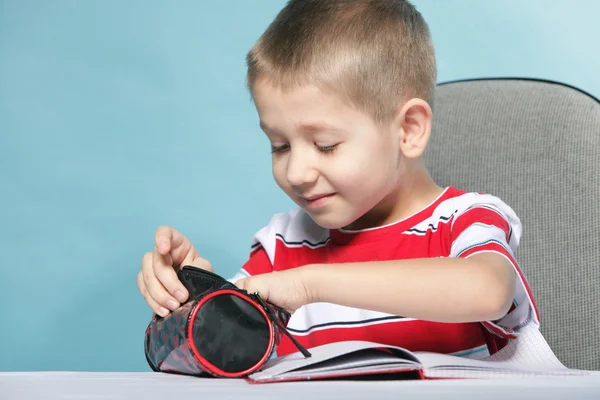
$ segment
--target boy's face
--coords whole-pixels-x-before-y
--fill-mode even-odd
[[[312,86],[297,87],[284,92],[270,84],[267,80],[259,79],[253,86],[254,99],[263,129],[272,145],[272,167],[275,180],[291,199],[309,214],[318,225],[331,229],[351,226],[356,229],[372,226],[386,213],[384,199],[397,190],[404,168],[405,159],[400,150],[400,141],[394,129],[379,128],[369,116],[347,105],[337,97]]]

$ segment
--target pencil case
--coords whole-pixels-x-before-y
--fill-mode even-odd
[[[178,273],[178,277],[190,294],[188,301],[164,318],[155,314],[145,330],[144,350],[148,364],[154,371],[161,372],[200,376],[226,377],[231,378],[244,377],[260,369],[273,354],[283,334],[287,335],[303,354],[308,357],[310,353],[299,344],[287,331],[286,327],[291,315],[286,311],[266,302],[257,294],[248,293],[216,274],[193,266],[184,266]]]

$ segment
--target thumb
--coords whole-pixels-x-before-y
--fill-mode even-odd
[[[188,265],[193,266],[212,272],[214,272],[214,270],[211,263],[207,260],[198,255],[194,255],[196,256],[190,257],[189,262],[186,258],[181,265],[181,266]]]
[[[247,278],[243,278],[239,280],[238,280],[234,283],[239,289],[246,290],[246,286]]]
[[[264,284],[262,280],[255,277],[249,277],[247,278],[243,278],[235,282],[235,285],[239,288],[245,290],[249,293],[255,293],[259,295],[264,301],[269,301],[269,290],[268,286]]]

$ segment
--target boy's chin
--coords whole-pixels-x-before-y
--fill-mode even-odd
[[[310,216],[316,224],[326,229],[334,230],[343,228],[351,224],[354,221],[341,213],[332,213],[322,214],[312,213],[307,210],[305,210]]]

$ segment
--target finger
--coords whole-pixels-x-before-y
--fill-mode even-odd
[[[137,274],[136,279],[136,281],[138,289],[141,295],[144,297],[146,296],[146,291],[145,286],[143,280],[142,271],[141,271]]]
[[[168,254],[171,250],[174,233],[172,228],[165,226],[160,226],[157,230],[155,234],[155,244],[159,251],[163,255]]]
[[[198,253],[187,238],[175,229],[168,227],[159,227],[155,236],[156,247],[158,248],[160,254],[165,255],[169,254],[172,258],[174,267],[178,267],[183,263],[187,261],[188,262],[198,257]]]
[[[242,279],[241,285],[244,287],[242,288],[248,292],[248,293],[257,294],[265,301],[270,301],[270,288],[267,280],[260,276],[253,276]]]
[[[214,272],[214,270],[211,263],[207,260],[203,258],[196,254],[194,258],[190,257],[190,261],[187,261],[187,257],[182,264],[183,265],[188,265],[195,266],[202,269],[212,272]]]
[[[160,226],[157,230],[155,234],[155,243],[158,248],[160,253],[164,255],[174,250],[183,246],[185,248],[185,252],[188,252],[191,245],[189,241],[179,232],[177,230],[167,226]]]
[[[236,281],[235,285],[239,288],[243,290],[245,290],[249,293],[255,293],[259,292],[259,288],[256,284],[256,280],[251,278],[244,278],[237,281]]]
[[[169,313],[169,310],[159,304],[150,297],[146,289],[144,284],[142,272],[139,272],[137,278],[138,288],[143,297],[153,312],[162,317],[166,317]]]
[[[164,302],[156,298],[152,292],[151,293],[156,300],[162,305],[172,310],[176,309],[179,305],[187,299],[188,295],[187,291],[182,283],[179,279],[173,265],[171,255],[161,255],[155,246],[153,253],[153,274],[162,288],[166,290],[167,297],[161,294],[164,298]]]
[[[234,284],[240,289],[245,290],[245,288],[247,280],[246,278],[242,278],[244,279],[237,280]]]
[[[173,298],[156,276],[155,267],[156,257],[153,255],[158,254],[158,250],[155,248],[153,252],[149,254],[150,262],[144,261],[142,268],[143,282],[149,297],[150,297],[161,306],[171,310],[175,309],[179,306],[179,302]],[[172,267],[165,267],[163,264],[163,268],[169,268],[172,272]]]
[[[156,234],[154,236],[154,240],[161,254],[167,254],[178,249],[185,254],[189,251],[192,246],[189,240],[184,236],[176,229],[166,226],[161,226],[156,230]]]

